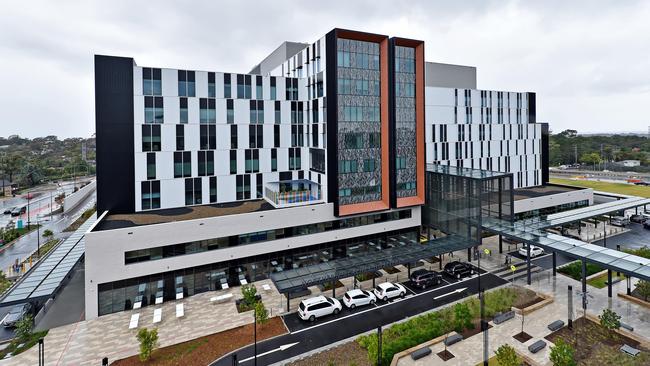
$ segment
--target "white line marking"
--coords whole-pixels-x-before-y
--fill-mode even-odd
[[[444,294],[434,297],[434,300],[438,300],[439,299],[453,294],[460,293],[466,290],[468,288],[466,287],[462,288],[460,288],[445,294]]]
[[[291,334],[297,334],[305,331],[311,329],[322,326],[341,320],[371,311],[376,310],[374,308],[370,308],[351,314],[330,320],[326,322],[302,329],[288,333]],[[422,293],[406,297],[407,298],[417,297],[423,295],[457,284],[463,282],[471,280],[475,278],[475,275],[467,278],[460,281],[436,288],[431,289]],[[377,308],[388,306],[399,301],[394,301],[392,302],[387,302],[381,305],[375,304]],[[290,316],[294,314],[290,314],[286,316]]]
[[[283,351],[298,344],[300,342],[296,342],[294,343],[293,343],[282,345],[278,348],[262,353],[257,355],[258,358],[278,351]],[[239,361],[239,364],[249,361],[253,360],[255,357],[250,357]]]

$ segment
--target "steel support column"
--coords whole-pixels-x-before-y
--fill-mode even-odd
[[[503,252],[503,244],[502,235],[499,235],[499,253],[502,254]]]
[[[531,285],[531,257],[530,252],[531,246],[529,243],[527,246],[527,284],[530,285]]]
[[[611,298],[612,296],[612,270],[610,269],[607,270],[608,284],[608,297]]]
[[[587,274],[586,264],[587,264],[585,259],[582,259],[582,281],[581,279],[582,285],[582,306],[584,311],[586,311],[587,307],[587,284],[586,280]]]
[[[556,276],[557,262],[556,257],[556,253],[554,250],[552,253],[552,274],[554,278]]]

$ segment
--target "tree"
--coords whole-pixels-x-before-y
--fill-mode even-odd
[[[561,338],[558,338],[557,343],[556,341],[555,346],[551,347],[550,358],[551,361],[554,366],[576,366],[577,364],[574,359],[574,355],[575,351],[572,347]]]
[[[250,306],[254,306],[257,301],[256,297],[257,291],[256,287],[252,284],[247,284],[249,285],[245,285],[241,286],[241,292],[245,303]]]
[[[454,327],[456,331],[460,333],[465,329],[473,329],[474,325],[472,322],[472,315],[468,305],[464,303],[459,303],[454,306]]]
[[[48,239],[54,235],[54,233],[49,229],[45,229],[43,232],[42,236],[46,239]]]
[[[621,316],[615,312],[607,308],[603,310],[602,314],[598,316],[601,326],[611,331],[620,328],[620,322]]]
[[[268,320],[268,312],[265,307],[262,301],[258,301],[255,305],[255,310],[256,322],[259,324],[263,324],[267,322]]]
[[[158,343],[158,332],[155,328],[150,331],[146,328],[141,328],[138,332],[136,337],[140,344],[139,352],[139,357],[142,362],[147,361],[151,358],[151,354]]]
[[[635,292],[636,290],[640,296],[643,297],[644,301],[648,301],[648,299],[650,296],[650,282],[642,280],[641,280],[636,284],[635,288]]]
[[[23,162],[23,158],[19,155],[14,153],[15,154],[9,154],[4,156],[0,161],[0,168],[9,178],[9,182],[13,182],[14,175],[19,171],[21,166]]]
[[[580,158],[580,162],[585,164],[596,165],[594,164],[599,164],[601,161],[600,157],[598,153],[592,152],[594,153],[587,153],[583,154]]]
[[[453,314],[451,309],[445,309],[440,312],[440,316],[441,328],[445,335],[445,341],[443,342],[445,346],[445,354],[447,351],[447,339],[449,334],[454,328],[454,323]]]
[[[504,344],[498,348],[495,352],[497,361],[500,366],[519,366],[522,362],[520,358],[515,351],[513,347],[508,344]]]
[[[31,314],[28,314],[18,321],[16,323],[16,328],[15,332],[17,339],[24,341],[28,339],[31,336],[33,328],[33,318]]]

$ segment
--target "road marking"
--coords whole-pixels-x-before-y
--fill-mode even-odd
[[[289,333],[290,334],[297,334],[305,331],[332,323],[341,320],[361,314],[376,310],[372,308],[369,308],[364,310],[344,316],[330,320],[326,322],[309,327],[297,330]],[[429,290],[415,295],[409,296],[406,298],[411,298],[416,297],[430,293],[459,283],[471,280],[478,276],[471,276],[457,282],[436,288],[433,288]],[[381,305],[375,304],[377,308],[381,308],[395,303],[399,301],[395,301],[391,302],[387,302]],[[293,313],[285,315],[286,316],[294,315]],[[501,278],[496,276],[494,277]]]
[[[438,299],[446,297],[453,294],[460,293],[466,290],[468,288],[466,287],[462,288],[460,288],[445,294],[434,297],[434,300],[438,300]]]
[[[257,355],[258,358],[278,351],[283,351],[292,347],[298,344],[300,342],[297,342],[293,343],[282,345],[278,348],[262,353]],[[250,357],[239,361],[239,364],[253,360],[256,357]]]

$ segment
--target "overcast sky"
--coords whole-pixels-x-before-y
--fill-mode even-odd
[[[15,134],[31,137],[53,134],[62,137],[91,135],[94,131],[93,54],[132,56],[139,65],[246,73],[284,40],[313,42],[334,27],[338,27],[424,40],[427,61],[472,65],[478,67],[478,87],[484,90],[537,91],[537,120],[548,122],[555,133],[571,127],[581,132],[646,131],[650,122],[650,1],[421,1],[279,1],[194,1],[192,5],[169,1],[57,1],[3,2],[0,17],[0,137]]]

